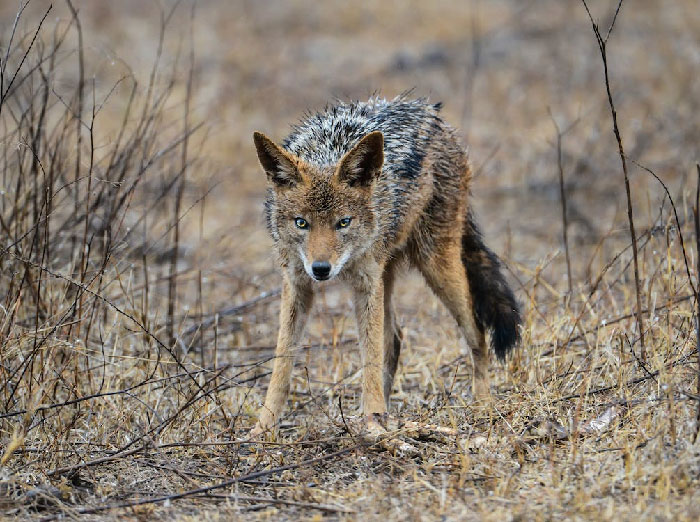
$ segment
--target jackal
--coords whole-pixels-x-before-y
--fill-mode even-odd
[[[338,277],[352,288],[362,363],[362,412],[369,417],[386,412],[403,339],[391,300],[398,269],[407,265],[417,269],[454,317],[471,351],[473,366],[472,390],[475,396],[488,395],[488,354],[484,330],[491,330],[491,345],[501,361],[519,341],[520,312],[515,298],[502,274],[499,258],[485,245],[468,202],[471,173],[466,153],[452,128],[439,117],[440,104],[401,96],[391,100],[373,98],[365,102],[338,103],[298,123],[280,147],[259,131],[253,135],[258,157],[269,181],[265,209],[267,226],[276,246],[283,278],[279,333],[271,381],[253,435],[275,426],[289,393],[294,348],[298,346],[311,307],[316,283]]]

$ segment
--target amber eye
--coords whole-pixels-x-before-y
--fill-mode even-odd
[[[297,228],[302,229],[308,229],[309,227],[309,223],[304,219],[299,217],[294,219]]]
[[[352,220],[353,219],[349,217],[339,220],[336,226],[337,229],[347,228],[350,224]]]

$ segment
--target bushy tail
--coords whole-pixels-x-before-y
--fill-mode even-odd
[[[467,215],[467,221],[462,239],[462,259],[466,269],[477,325],[482,331],[488,328],[491,332],[491,344],[499,360],[503,361],[508,353],[516,346],[520,339],[519,326],[521,322],[519,306],[501,271],[501,261],[484,243],[479,229],[471,212]]]

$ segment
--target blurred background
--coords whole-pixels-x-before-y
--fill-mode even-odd
[[[572,254],[578,259],[583,244],[596,244],[604,237],[627,234],[622,176],[603,80],[602,61],[585,11],[580,1],[538,1],[334,2],[182,1],[172,14],[173,2],[76,1],[84,32],[86,73],[99,91],[109,92],[118,79],[133,75],[144,87],[157,53],[161,18],[170,13],[163,39],[162,76],[171,66],[177,73],[176,96],[183,93],[192,48],[194,61],[190,124],[204,123],[198,157],[206,165],[187,176],[191,197],[216,185],[206,198],[202,232],[212,264],[235,251],[262,262],[271,246],[263,228],[260,210],[265,184],[251,145],[253,130],[262,130],[279,141],[306,112],[319,110],[334,100],[363,100],[374,94],[390,98],[408,90],[442,104],[444,119],[460,130],[476,172],[473,201],[491,244],[516,263],[532,268],[545,256],[562,248],[555,120],[562,132],[562,163],[567,194]],[[655,170],[677,197],[698,156],[698,110],[700,87],[695,79],[700,61],[698,29],[700,14],[691,0],[663,4],[642,0],[626,5],[608,47],[611,84],[627,156]],[[652,227],[663,191],[651,176],[631,165],[633,190],[640,227]],[[121,84],[104,107],[101,129],[117,125],[131,86]],[[193,252],[198,241],[200,216],[189,212],[181,242]],[[603,29],[610,25],[617,3],[602,0],[589,2]],[[49,2],[34,1],[27,7],[19,27],[29,33]],[[57,89],[71,90],[75,84],[75,62],[57,72]],[[56,2],[45,26],[69,22],[71,14],[63,2]],[[5,33],[18,12],[16,2],[3,2],[0,14]],[[173,109],[167,114],[174,126],[179,115]],[[588,275],[577,266],[573,276],[579,279]],[[598,260],[608,259],[604,243]],[[559,256],[551,265],[554,270],[563,259]]]
[[[13,259],[3,254],[5,364],[3,398],[8,413],[109,390],[117,390],[183,369],[159,366],[166,345],[189,367],[249,383],[216,388],[209,416],[178,419],[169,433],[176,438],[236,437],[251,423],[263,396],[276,334],[280,277],[261,213],[266,185],[251,139],[256,129],[281,142],[293,122],[338,100],[363,100],[373,95],[391,98],[406,91],[443,104],[442,117],[460,131],[475,173],[471,199],[489,244],[502,257],[525,314],[523,350],[505,366],[493,365],[494,390],[515,405],[505,416],[516,426],[518,415],[537,416],[553,396],[577,392],[581,386],[610,385],[621,375],[646,375],[616,344],[623,333],[635,345],[639,333],[631,316],[635,302],[623,175],[606,94],[601,55],[584,4],[574,0],[467,0],[355,2],[325,1],[200,1],[82,0],[54,3],[32,47],[32,38],[50,2],[35,0],[26,5],[6,0],[0,3],[0,48],[7,92],[0,118],[4,126],[2,186],[3,248],[20,245]],[[642,308],[648,311],[648,342],[662,369],[672,355],[687,354],[693,314],[677,223],[692,246],[692,213],[700,152],[700,10],[695,0],[625,2],[607,44],[610,84],[628,164],[640,253]],[[467,401],[470,365],[451,319],[416,274],[408,273],[396,303],[407,336],[392,407],[411,416],[453,387]],[[308,399],[322,393],[330,412],[337,406],[333,393],[344,393],[353,406],[359,394],[358,359],[349,296],[339,285],[325,285],[298,364],[288,426],[314,427],[320,409]],[[153,414],[177,409],[167,388],[134,402],[120,395],[101,413],[119,421],[109,433],[98,431],[83,409],[63,408],[50,423],[24,422],[23,435],[39,444],[44,436],[83,426],[87,439],[113,449],[155,425]],[[589,7],[604,36],[616,13],[616,1],[590,0]],[[594,369],[598,347],[610,358],[593,377],[555,380],[564,367]],[[140,327],[89,293],[42,270],[41,266],[70,277],[140,321]],[[48,213],[39,188],[54,157],[59,157],[49,188],[57,196]],[[676,205],[678,223],[661,183],[636,163],[651,169],[667,187]],[[18,181],[17,165],[26,165],[36,183]],[[519,390],[546,394],[522,407]],[[39,364],[37,338],[53,346]],[[12,218],[33,200],[34,218]],[[571,278],[569,282],[563,234],[566,222]],[[8,441],[15,427],[11,416],[1,433]],[[44,175],[33,162],[29,142],[43,162]],[[688,248],[689,269],[695,275],[696,253]],[[247,375],[222,365],[252,366]],[[668,382],[690,383],[687,371]],[[54,363],[73,376],[49,372]],[[39,104],[45,92],[48,102],[45,118]],[[13,70],[23,71],[8,89]],[[562,219],[562,194],[568,207]]]

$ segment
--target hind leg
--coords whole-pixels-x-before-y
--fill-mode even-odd
[[[466,272],[461,256],[461,243],[460,239],[454,239],[436,248],[434,252],[418,255],[413,261],[426,280],[431,289],[441,300],[456,320],[470,350],[473,366],[473,375],[472,392],[475,397],[483,398],[489,395],[488,367],[489,363],[488,352],[483,330],[477,325],[473,310],[473,304]]]
[[[402,345],[402,333],[399,325],[396,319],[392,296],[398,262],[395,259],[386,266],[383,276],[384,282],[384,361],[383,378],[384,394],[385,400],[388,405]]]

